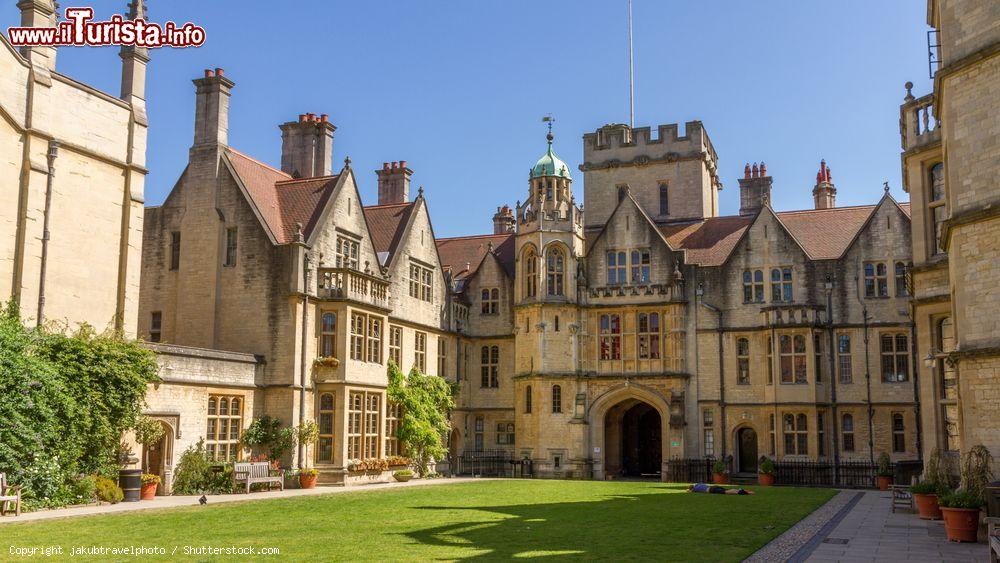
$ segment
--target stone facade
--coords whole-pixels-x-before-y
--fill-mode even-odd
[[[936,29],[938,48],[933,93],[915,99],[909,85],[900,113],[904,186],[910,192],[913,208],[914,307],[920,359],[921,409],[925,456],[936,448],[956,454],[974,445],[983,444],[1000,460],[1000,323],[1000,300],[994,291],[1000,281],[1000,214],[1000,191],[996,184],[1000,147],[996,128],[983,125],[999,121],[996,91],[1000,82],[1000,5],[986,0],[970,1],[930,0],[927,5],[928,24]]]
[[[139,272],[147,126],[144,85],[148,57],[144,49],[122,49],[122,88],[118,98],[56,72],[56,48],[44,47],[13,48],[4,36],[0,41],[0,117],[0,241],[0,301],[16,301],[26,322],[88,323],[98,329],[113,328],[135,336],[139,293]],[[22,26],[48,27],[54,25],[56,5],[50,0],[26,0],[19,3]],[[132,0],[131,17],[144,13],[142,0]]]

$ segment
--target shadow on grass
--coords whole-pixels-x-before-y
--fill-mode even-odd
[[[683,493],[687,485],[653,487],[648,494],[607,496],[599,500],[496,506],[422,506],[413,508],[420,510],[455,512],[459,522],[412,531],[404,535],[422,544],[457,549],[456,559],[505,559],[531,557],[684,560],[741,560],[812,510],[813,506],[790,511],[775,499],[766,499],[761,496],[732,496]]]

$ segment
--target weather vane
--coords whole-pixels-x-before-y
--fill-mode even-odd
[[[549,113],[542,118],[542,122],[547,123],[548,129],[547,139],[551,142],[553,138],[552,131],[552,127],[555,119],[551,113]]]

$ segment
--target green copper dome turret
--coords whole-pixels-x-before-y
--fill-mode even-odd
[[[547,135],[548,145],[547,153],[539,159],[531,170],[531,179],[546,176],[556,176],[571,179],[569,168],[564,162],[555,155],[552,148],[553,136],[551,132]]]

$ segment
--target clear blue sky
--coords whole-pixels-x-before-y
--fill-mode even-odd
[[[164,199],[185,165],[193,131],[194,89],[190,81],[208,67],[222,67],[235,83],[230,114],[230,145],[274,165],[280,164],[279,124],[305,112],[328,113],[336,126],[334,168],[350,154],[367,205],[376,202],[375,170],[384,161],[405,159],[415,171],[413,187],[425,185],[438,237],[489,232],[495,206],[525,198],[527,170],[544,151],[543,114],[556,115],[556,152],[575,169],[582,159],[582,135],[606,123],[627,121],[625,0],[537,0],[409,2],[149,0],[151,20],[192,21],[207,28],[207,42],[202,48],[155,51],[150,65],[147,94],[150,122],[146,202],[157,205]],[[738,183],[745,161],[765,160],[774,181],[773,203],[777,209],[808,209],[819,159],[823,156],[832,168],[840,206],[875,202],[886,179],[898,200],[909,199],[900,186],[898,112],[907,79],[915,82],[914,94],[928,93],[925,10],[923,0],[779,1],[770,2],[634,0],[637,126],[702,119],[717,149],[724,189],[720,203],[724,215],[738,210]],[[61,71],[117,95],[120,69],[116,48],[63,49],[58,60]],[[64,0],[63,6],[94,5],[102,18],[123,10],[128,0]],[[10,4],[3,11],[5,27],[18,13]],[[582,200],[582,173],[574,171],[576,195]]]

